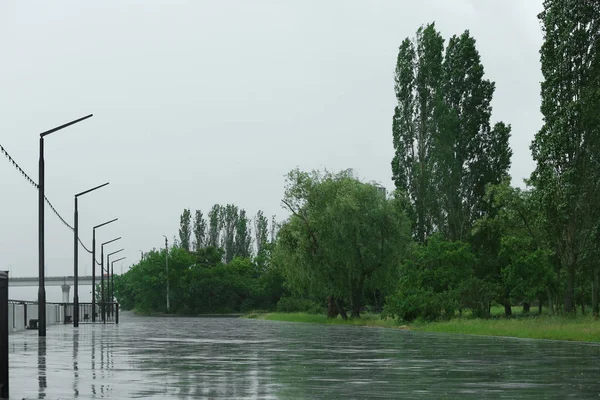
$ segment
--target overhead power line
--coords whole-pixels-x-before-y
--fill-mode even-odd
[[[0,152],[4,154],[10,163],[12,163],[14,167],[25,179],[29,183],[37,189],[38,189],[38,185],[18,164],[0,143]],[[53,212],[60,220],[62,223],[72,231],[74,231],[74,229],[60,214],[55,208],[48,198],[44,196],[45,201]],[[92,254],[92,251],[88,249],[78,236],[78,241],[83,248],[90,254]],[[99,266],[100,264],[96,259],[95,261]]]

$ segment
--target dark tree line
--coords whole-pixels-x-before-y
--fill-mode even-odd
[[[179,240],[167,253],[165,249],[151,251],[125,274],[116,279],[115,286],[117,297],[124,308],[148,313],[163,312],[186,314],[242,312],[257,308],[264,309],[273,309],[284,292],[281,273],[271,264],[271,253],[274,245],[268,235],[269,227],[275,236],[277,226],[274,216],[271,228],[261,210],[255,216],[256,252],[253,247],[251,223],[244,209],[229,204],[225,206],[215,205],[208,214],[208,221],[200,210],[195,211],[193,221],[190,209],[185,209],[180,218]],[[166,283],[168,279],[170,289],[170,309],[166,311]],[[169,267],[168,276],[166,270],[167,258]]]
[[[252,230],[252,221],[247,215],[246,211],[233,204],[222,205],[216,204],[208,212],[208,222],[201,210],[196,210],[193,222],[190,209],[184,209],[180,218],[179,241],[182,248],[188,251],[198,251],[203,248],[210,247],[223,250],[223,262],[228,263],[237,257],[248,258],[261,252],[269,242],[269,224],[262,210],[258,211],[254,219],[254,236]],[[277,224],[273,215],[271,240],[273,242]],[[194,236],[192,241],[192,232]]]

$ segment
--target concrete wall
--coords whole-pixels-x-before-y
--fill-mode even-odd
[[[9,303],[9,333],[11,333],[25,330],[26,328],[25,324],[28,324],[29,320],[38,318],[38,305],[34,304],[30,304],[26,305],[14,303]],[[46,325],[49,326],[65,322],[64,321],[64,309],[62,306],[55,304],[46,304]],[[25,307],[27,307],[27,321],[25,321]]]

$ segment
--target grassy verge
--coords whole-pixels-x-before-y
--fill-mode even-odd
[[[600,321],[594,319],[590,316],[581,316],[572,318],[548,315],[513,318],[474,319],[470,318],[457,318],[447,321],[403,324],[391,319],[382,320],[378,315],[365,314],[362,318],[357,320],[329,319],[324,315],[318,315],[306,313],[252,313],[245,316],[249,318],[254,318],[266,320],[343,325],[368,326],[407,329],[415,331],[455,334],[464,334],[494,336],[502,336],[522,338],[559,340],[586,342],[600,342]]]
[[[566,317],[541,315],[543,316],[522,318],[474,319],[459,318],[441,322],[414,324],[410,326],[410,330],[429,332],[497,336],[503,336],[523,338],[561,340],[585,342],[600,342],[600,322],[590,317],[578,317],[570,318]]]

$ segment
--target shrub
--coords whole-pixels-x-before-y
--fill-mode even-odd
[[[317,303],[307,299],[298,298],[294,297],[282,297],[277,304],[277,312],[307,312],[317,314],[324,312],[324,308]]]
[[[428,244],[416,246],[410,258],[403,264],[398,289],[395,294],[388,296],[384,310],[384,314],[408,321],[419,319],[431,320],[452,317],[459,306],[462,295],[465,290],[465,284],[471,280],[475,257],[466,243],[445,241],[440,236],[434,235],[429,240]]]

